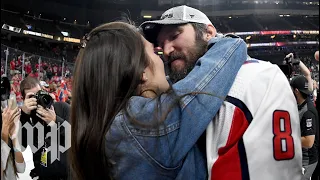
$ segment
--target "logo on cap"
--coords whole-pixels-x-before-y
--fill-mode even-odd
[[[168,18],[173,18],[173,13],[169,13],[171,14],[166,14],[161,17],[161,20]]]
[[[191,15],[190,13],[190,17],[192,18],[196,15]]]

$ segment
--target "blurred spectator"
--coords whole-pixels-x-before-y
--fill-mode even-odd
[[[10,63],[10,75],[13,76],[15,72],[16,68],[16,63],[14,58]]]

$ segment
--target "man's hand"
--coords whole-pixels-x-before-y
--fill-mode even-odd
[[[285,58],[288,59],[288,62],[293,65],[299,65],[300,63],[300,59],[296,57],[295,57],[294,53],[289,53],[288,56],[287,54]]]
[[[288,53],[290,54],[287,54],[285,58],[294,59],[295,58],[293,53]]]
[[[54,109],[52,105],[50,109],[45,109],[41,106],[39,105],[36,112],[37,112],[37,116],[47,123],[48,124],[52,121],[54,121],[55,123],[56,119],[56,114]]]
[[[23,112],[29,115],[31,114],[31,111],[37,109],[37,102],[36,98],[31,97],[35,94],[31,92],[26,94],[24,102],[22,107],[21,108]]]

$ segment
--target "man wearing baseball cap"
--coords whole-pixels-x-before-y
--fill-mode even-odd
[[[295,99],[286,77],[278,67],[267,62],[257,60],[249,57],[238,73],[230,91],[219,111],[208,126],[203,138],[199,139],[198,146],[204,153],[207,159],[208,179],[228,180],[232,179],[287,180],[301,180],[302,154],[299,113]],[[203,12],[188,6],[178,6],[170,9],[163,13],[160,20],[144,22],[140,27],[146,39],[163,50],[164,60],[169,66],[168,72],[171,82],[176,83],[180,80],[185,78],[194,67],[200,57],[209,54],[208,48],[217,48],[214,43],[210,43],[212,38],[218,39],[231,38],[240,38],[233,35],[225,35],[219,34],[210,20]],[[282,119],[287,124],[282,133],[281,126]],[[219,49],[219,52],[226,53],[224,49]],[[288,135],[282,140],[283,133]],[[193,119],[198,122],[202,119]],[[279,96],[279,90],[283,93]]]
[[[178,6],[180,7],[175,7],[168,10],[161,16],[161,20],[151,21],[144,22],[140,27],[141,27],[146,38],[149,41],[157,46],[164,48],[164,40],[169,38],[172,39],[183,33],[193,38],[195,33],[195,43],[190,39],[181,39],[183,42],[180,41],[179,46],[182,51],[172,51],[168,49],[163,49],[165,57],[165,59],[168,63],[169,67],[169,74],[170,78],[174,83],[184,78],[191,71],[194,66],[196,60],[203,56],[207,50],[208,43],[211,38],[217,36],[216,30],[209,19],[205,14],[198,10],[187,6]],[[208,33],[206,37],[204,37],[204,33]]]
[[[290,83],[298,104],[300,120],[301,135],[301,139],[303,155],[303,163],[302,161],[304,172],[304,179],[309,180],[313,173],[317,165],[318,159],[319,136],[318,113],[312,102],[308,96],[312,93],[308,89],[308,83],[307,79],[303,76],[300,75],[293,78]]]

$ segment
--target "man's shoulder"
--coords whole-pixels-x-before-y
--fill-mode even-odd
[[[284,92],[292,92],[288,81],[285,76],[277,65],[272,64],[269,62],[249,58],[243,65],[238,73],[236,78],[231,89],[227,95],[238,99],[242,101],[253,113],[257,111],[263,101],[269,99],[277,99],[276,97],[284,90]],[[286,93],[287,97],[294,99],[294,95]],[[268,96],[270,98],[265,98]]]
[[[305,112],[304,112],[302,117],[305,119],[315,118],[316,116],[315,112],[311,109],[309,109]]]
[[[70,105],[68,103],[62,102],[55,102],[53,105],[54,108],[57,114],[64,111],[69,111],[70,109]]]
[[[68,103],[64,102],[54,102],[53,104],[54,108],[59,107],[65,107],[70,108],[70,105]]]
[[[316,108],[310,100],[309,100],[306,105],[307,106],[307,110],[306,111],[303,115],[303,117],[313,117],[317,118],[318,117],[318,113]]]
[[[277,66],[268,62],[250,58],[248,58],[248,60],[243,64],[238,73],[231,89],[241,90],[243,93],[249,90],[266,90],[272,83],[276,75],[277,75],[282,72],[281,71]],[[285,77],[283,74],[283,79],[282,77],[281,81],[287,82]]]

